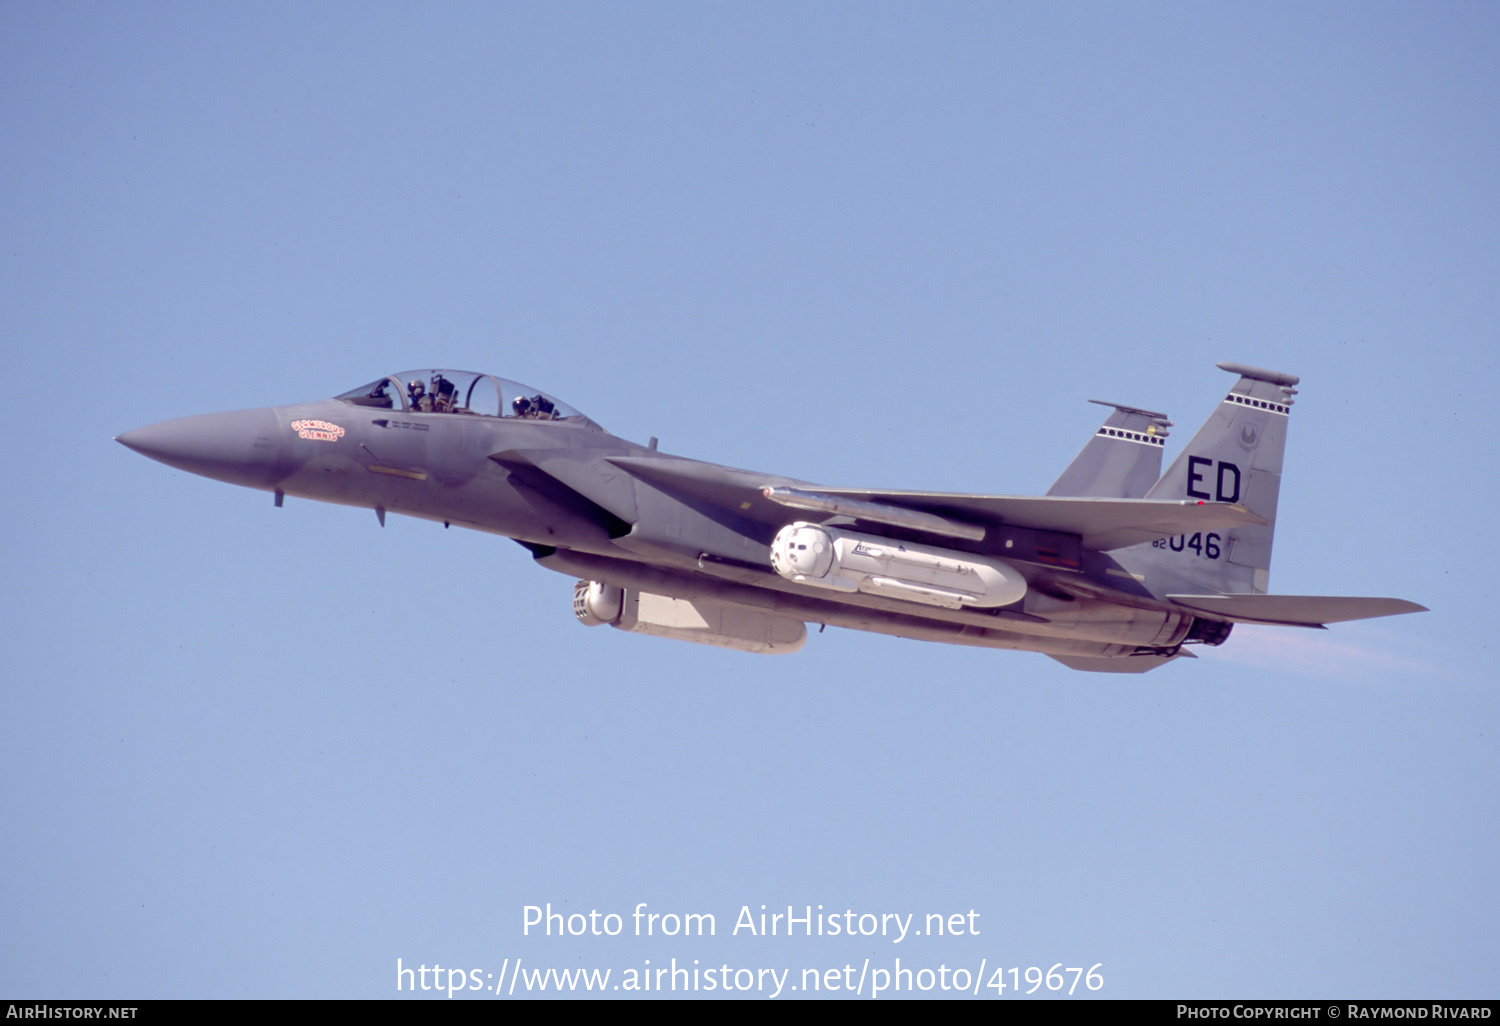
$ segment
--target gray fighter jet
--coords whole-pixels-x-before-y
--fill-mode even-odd
[[[924,640],[1040,652],[1080,671],[1142,672],[1189,653],[1185,645],[1222,645],[1236,623],[1322,627],[1328,623],[1424,610],[1400,599],[1277,595],[1266,593],[1285,440],[1296,376],[1221,362],[1238,380],[1165,474],[1159,473],[1169,421],[1161,413],[1115,404],[1107,419],[1044,497],[1025,497],[832,487],[673,456],[619,438],[552,396],[492,375],[442,370],[393,374],[320,402],[175,419],[130,431],[117,440],[141,454],[188,472],[275,493],[373,509],[383,526],[388,511],[516,539],[545,568],[577,578],[572,607],[582,623],[754,652],[793,652],[806,642],[808,622]]]

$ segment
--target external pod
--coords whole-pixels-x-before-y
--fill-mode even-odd
[[[772,564],[779,575],[796,582],[843,592],[862,592],[952,609],[968,606],[987,608],[1005,606],[1020,600],[1027,592],[1027,581],[1016,568],[1002,561],[953,550],[844,531],[798,521],[781,529],[771,543]]]
[[[623,592],[621,588],[591,581],[580,580],[575,585],[573,599],[573,610],[578,620],[585,625],[592,627],[614,622],[618,620],[622,612]]]
[[[578,620],[587,626],[607,624],[625,631],[755,653],[791,653],[801,649],[808,635],[802,620],[701,597],[686,599],[580,579],[574,586],[573,609]]]

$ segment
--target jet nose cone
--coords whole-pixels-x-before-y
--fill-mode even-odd
[[[232,483],[255,487],[271,485],[281,445],[277,419],[270,409],[259,409],[181,418],[141,427],[117,436],[116,440],[136,452],[178,469]]]
[[[129,431],[115,437],[116,441],[136,452],[151,458],[161,458],[162,454],[172,451],[173,447],[169,433],[160,430],[174,422],[165,422]]]

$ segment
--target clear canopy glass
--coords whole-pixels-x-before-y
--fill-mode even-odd
[[[449,370],[419,370],[393,374],[336,396],[337,400],[353,405],[404,412],[499,417],[538,420],[563,420],[582,416],[577,410],[543,393],[511,380],[473,372]]]

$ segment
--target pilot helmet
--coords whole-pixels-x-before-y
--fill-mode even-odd
[[[512,405],[514,413],[518,416],[523,416],[530,412],[532,404],[530,399],[523,395],[518,397],[513,401]]]

